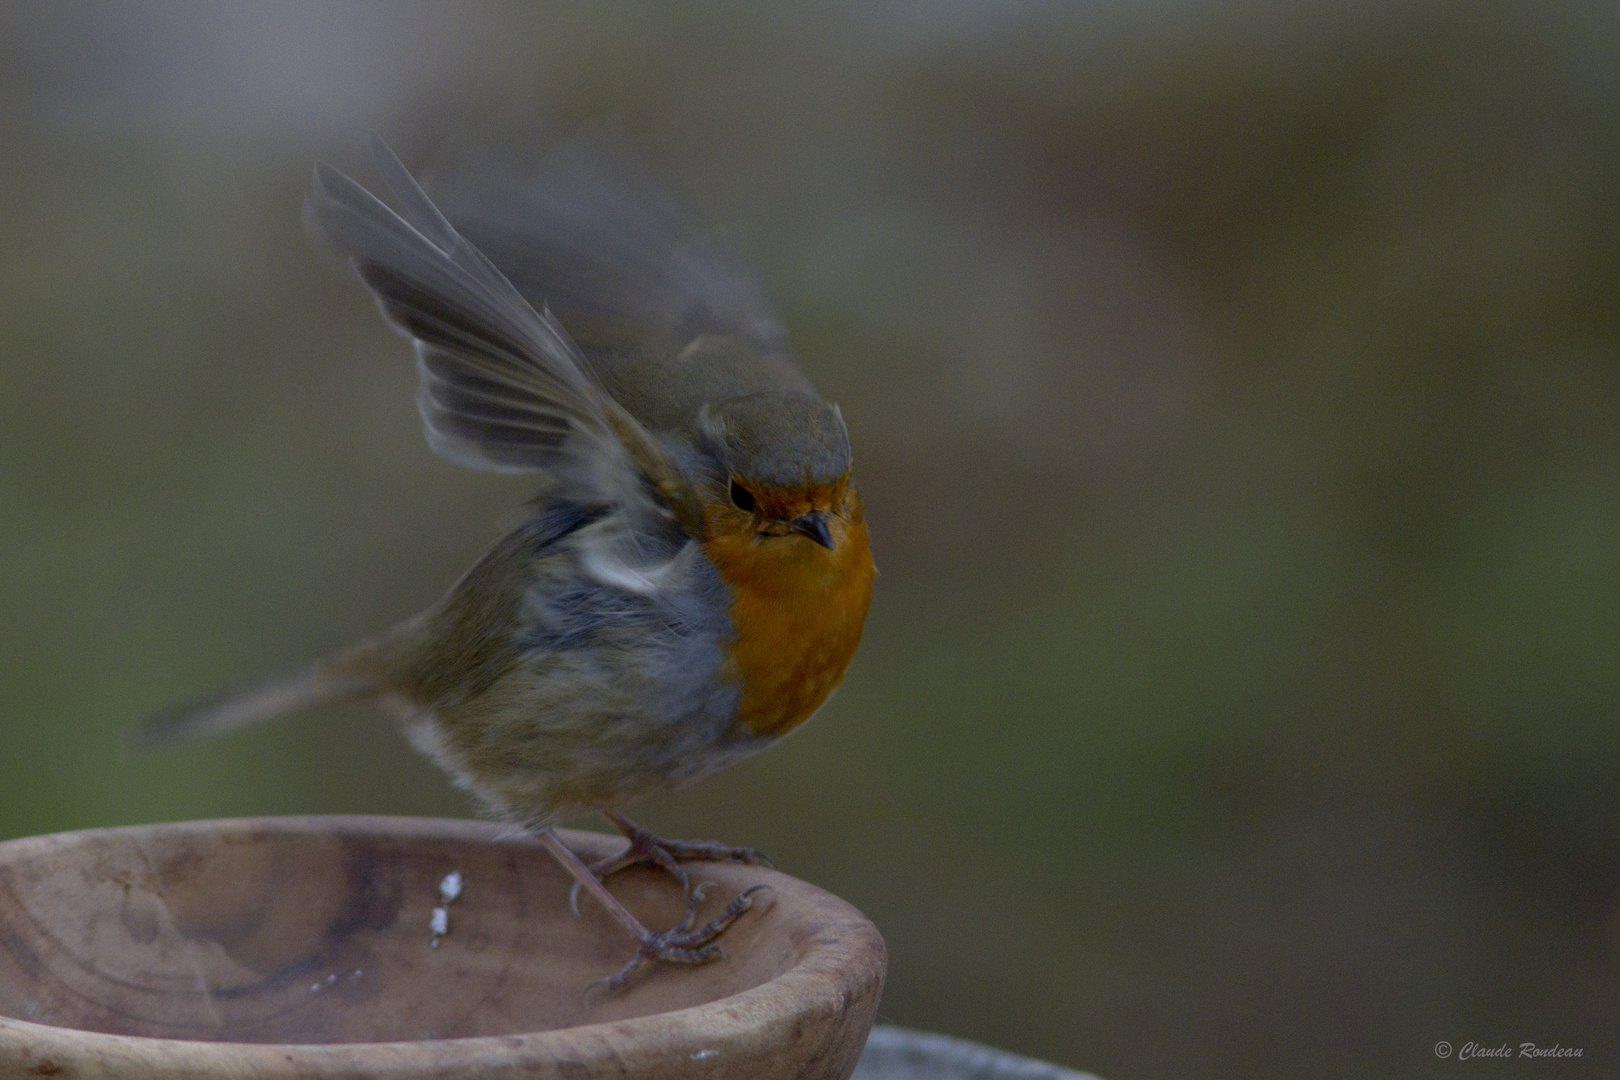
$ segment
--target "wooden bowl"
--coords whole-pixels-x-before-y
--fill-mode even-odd
[[[716,882],[698,916],[706,920],[739,890],[760,882],[774,886],[720,939],[728,958],[699,968],[652,965],[623,993],[585,992],[590,981],[615,972],[633,952],[628,936],[587,896],[570,912],[568,875],[532,840],[477,822],[371,817],[231,820],[91,831],[0,842],[0,1075],[121,1078],[422,1077],[629,1077],[846,1078],[854,1067],[873,1021],[885,970],[885,947],[875,928],[852,906],[808,884],[763,868],[725,864],[693,865],[694,879]],[[670,877],[637,867],[611,879],[613,892],[650,927],[672,926],[684,910],[679,890]],[[454,870],[464,883],[436,948],[429,925],[443,879]],[[618,838],[566,830],[563,840],[589,862],[622,847]]]

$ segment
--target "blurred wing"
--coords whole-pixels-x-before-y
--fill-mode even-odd
[[[686,341],[704,332],[737,337],[768,353],[785,353],[784,333],[758,282],[728,260],[718,244],[692,230],[668,200],[627,162],[580,145],[563,144],[534,168],[527,170],[491,149],[466,154],[451,168],[436,172],[431,183],[436,197],[456,226],[497,264],[520,293],[533,304],[555,309],[572,328],[571,315],[639,334],[667,334]]]
[[[384,182],[403,210],[403,218],[347,176],[324,164],[317,165],[305,209],[307,223],[324,242],[350,258],[391,324],[415,340],[421,379],[418,401],[430,446],[445,458],[473,468],[506,472],[543,471],[560,478],[571,499],[626,505],[649,501],[649,486],[686,530],[702,532],[696,495],[656,443],[585,374],[577,348],[551,315],[532,308],[483,254],[455,231],[383,141],[373,134],[371,150]]]

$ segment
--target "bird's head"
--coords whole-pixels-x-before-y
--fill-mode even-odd
[[[865,534],[859,500],[850,482],[851,456],[847,431],[838,409],[811,394],[797,391],[766,391],[706,405],[698,418],[706,449],[717,467],[712,481],[701,487],[707,539],[722,537],[755,546],[761,556],[792,561],[845,555],[841,548],[857,539],[864,548]]]

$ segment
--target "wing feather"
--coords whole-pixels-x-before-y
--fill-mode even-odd
[[[702,531],[696,494],[656,442],[591,379],[576,345],[548,311],[531,306],[492,263],[449,224],[383,140],[373,135],[370,149],[386,187],[402,209],[398,213],[344,174],[324,164],[317,165],[305,209],[306,220],[321,240],[350,259],[390,323],[415,341],[421,381],[417,399],[429,443],[438,454],[467,467],[504,472],[545,472],[559,479],[571,500],[661,512],[694,536]]]
[[[628,158],[605,144],[562,142],[537,164],[529,165],[494,147],[471,147],[433,175],[432,190],[458,229],[484,251],[531,303],[551,307],[572,327],[571,316],[582,316],[594,327],[606,323],[636,334],[667,334],[684,342],[704,332],[736,337],[763,351],[785,354],[785,334],[758,281],[731,261],[719,243],[695,230]]]

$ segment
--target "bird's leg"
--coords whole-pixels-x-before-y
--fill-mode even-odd
[[[686,861],[721,861],[774,865],[768,856],[754,849],[727,846],[712,842],[689,842],[666,840],[655,835],[616,810],[605,810],[604,814],[629,841],[629,846],[622,852],[591,865],[591,871],[599,881],[630,866],[646,863],[663,869],[676,878],[688,894],[692,892],[689,876],[679,863]],[[570,899],[577,897],[577,888]]]
[[[725,956],[724,952],[711,942],[752,906],[752,894],[770,886],[758,885],[745,890],[732,900],[720,914],[703,926],[693,929],[696,913],[708,883],[687,890],[687,908],[682,920],[669,930],[659,933],[651,932],[611,894],[588,866],[563,844],[552,828],[538,833],[539,841],[575,879],[576,889],[582,886],[603,904],[637,941],[637,952],[617,974],[591,982],[590,987],[602,985],[615,992],[626,986],[636,971],[649,959],[695,965],[707,963]]]

